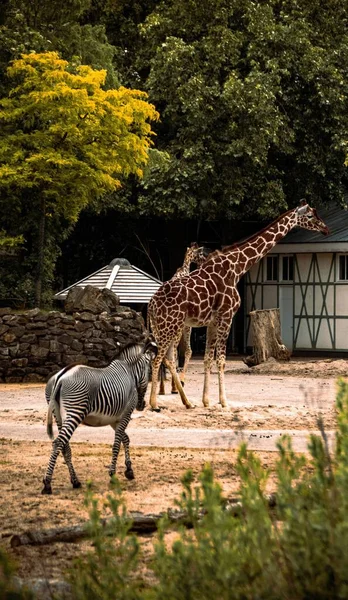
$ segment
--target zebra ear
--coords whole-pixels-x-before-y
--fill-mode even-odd
[[[144,352],[145,353],[152,353],[154,357],[156,357],[158,353],[158,349],[157,345],[154,341],[150,341],[145,345]]]

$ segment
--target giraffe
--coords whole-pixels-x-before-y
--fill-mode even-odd
[[[226,396],[224,378],[224,371],[226,352],[226,344],[233,317],[237,311],[241,302],[237,287],[238,281],[252,266],[258,262],[294,227],[299,227],[328,234],[328,228],[318,215],[315,209],[302,201],[301,205],[284,213],[267,227],[242,242],[212,252],[200,268],[186,276],[168,281],[159,288],[150,301],[148,311],[151,325],[158,347],[158,354],[152,365],[152,384],[150,398],[150,404],[153,410],[158,410],[156,394],[159,366],[163,360],[173,376],[182,401],[186,408],[194,408],[188,399],[178,376],[173,358],[173,349],[179,341],[185,326],[194,327],[207,326],[207,333],[204,366],[203,406],[209,407],[210,376],[215,350],[219,385],[219,403],[226,408]]]
[[[182,266],[177,269],[171,280],[172,281],[183,277],[189,274],[191,264],[194,263],[199,267],[203,264],[207,257],[209,250],[203,247],[198,246],[197,242],[192,242],[191,244],[186,250]],[[181,382],[183,384],[188,364],[192,355],[192,351],[190,341],[192,328],[189,326],[185,326],[183,330],[181,338],[176,346],[173,350],[173,358],[176,365],[177,363],[178,346],[181,344],[185,354],[184,363],[180,376]],[[160,370],[160,382],[159,395],[165,395],[164,373],[163,369]],[[173,377],[172,379],[172,383],[171,394],[177,394],[178,392]]]

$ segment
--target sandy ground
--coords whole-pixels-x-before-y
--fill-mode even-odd
[[[335,428],[335,381],[337,376],[344,376],[348,370],[348,360],[295,361],[285,364],[270,363],[250,370],[239,360],[230,360],[226,366],[227,410],[218,406],[217,377],[212,377],[213,383],[211,408],[202,408],[203,361],[192,361],[186,385],[187,396],[197,405],[193,411],[185,409],[178,396],[166,395],[158,401],[163,410],[158,414],[147,409],[142,413],[135,413],[129,427],[132,457],[136,480],[128,482],[123,475],[123,453],[119,457],[118,472],[128,509],[149,513],[162,511],[172,507],[181,490],[180,477],[190,467],[197,477],[205,462],[210,462],[226,495],[233,495],[238,488],[238,479],[234,465],[241,436],[250,441],[259,440],[255,447],[265,467],[273,468],[276,458],[274,440],[281,431],[292,433],[295,447],[298,439],[305,440],[309,431],[317,430],[317,414],[323,415],[326,429],[333,432]],[[44,386],[35,384],[0,385],[0,544],[8,548],[11,534],[33,529],[58,527],[80,523],[88,517],[83,505],[84,489],[71,490],[66,465],[59,459],[54,475],[52,496],[41,496],[41,482],[48,460],[51,446],[45,434],[46,407],[44,397]],[[96,429],[80,427],[74,435],[72,444],[74,465],[82,482],[91,480],[97,496],[104,500],[109,492],[107,466],[110,460],[112,433],[111,427]],[[90,547],[88,541],[76,544],[56,544],[20,547],[10,551],[19,566],[19,575],[24,578],[62,578],[72,559]],[[269,483],[269,492],[275,486],[272,474]],[[297,450],[304,449],[299,443]]]

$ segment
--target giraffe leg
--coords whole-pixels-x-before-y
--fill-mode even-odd
[[[41,493],[44,494],[52,494],[52,490],[51,483],[55,466],[59,453],[59,452],[63,452],[64,449],[69,442],[73,433],[77,427],[83,420],[85,416],[85,412],[83,415],[78,417],[74,416],[74,420],[67,418],[61,428],[57,437],[54,441],[52,450],[45,476],[43,480],[44,486]]]
[[[208,408],[210,401],[209,395],[210,385],[210,379],[212,366],[214,359],[214,355],[217,336],[217,331],[215,323],[210,323],[207,329],[206,347],[205,351],[204,362],[204,376],[203,399],[203,405]]]
[[[225,386],[224,373],[226,357],[226,345],[231,323],[225,323],[224,326],[221,325],[218,330],[218,337],[216,345],[216,362],[218,371],[219,391],[219,402],[224,409],[227,406],[226,401],[226,393]]]
[[[182,401],[186,408],[194,408],[194,406],[188,399],[183,388],[180,380],[176,371],[176,366],[173,361],[165,357],[164,361],[166,365],[169,369],[173,378],[178,391],[180,395]]]
[[[162,362],[160,366],[159,374],[160,378],[159,393],[159,395],[165,395],[165,388],[166,374],[166,370],[164,365],[163,362]]]
[[[176,367],[177,365],[177,358],[178,354],[177,350],[177,346],[174,342],[173,353],[173,361],[175,365]],[[173,394],[177,394],[178,392],[177,388],[175,384],[175,381],[172,375],[171,384],[171,393]]]
[[[192,328],[187,326],[185,326],[183,333],[185,351],[185,355],[184,364],[180,375],[180,379],[182,383],[182,385],[184,385],[185,377],[189,362],[192,356],[192,352],[190,340],[191,338],[191,334]]]
[[[152,363],[152,379],[150,396],[150,400],[149,402],[152,410],[159,412],[160,408],[159,410],[157,403],[157,390],[159,370],[167,350],[167,347],[163,346],[160,346],[159,342],[157,342],[158,346],[158,353]]]
[[[178,346],[183,335],[183,331],[179,330],[178,331],[175,335],[173,342],[170,347],[168,353],[168,359],[172,361],[174,366],[176,370],[177,369],[178,357]],[[178,392],[174,377],[172,375],[172,386],[171,393],[173,394],[177,394]]]

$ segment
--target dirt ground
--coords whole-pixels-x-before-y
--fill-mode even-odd
[[[327,430],[335,430],[335,381],[337,376],[345,376],[348,370],[348,360],[294,360],[285,364],[270,363],[249,370],[240,360],[229,360],[226,367],[227,409],[221,409],[217,402],[217,377],[212,377],[213,382],[211,408],[203,408],[201,402],[203,383],[203,361],[191,361],[186,388],[188,396],[196,405],[195,410],[186,410],[181,403],[180,398],[169,393],[171,383],[167,382],[168,394],[160,399],[159,403],[164,409],[158,414],[147,409],[142,413],[135,413],[129,427],[130,434],[153,431],[171,432],[186,430],[190,438],[198,441],[202,431],[210,431],[211,435],[221,436],[221,430],[264,430],[299,431],[316,430],[318,413],[322,414]],[[87,519],[87,512],[83,504],[85,487],[77,490],[71,489],[66,466],[59,459],[54,475],[52,496],[41,496],[41,481],[48,461],[51,445],[47,440],[45,430],[46,405],[44,398],[44,386],[36,384],[3,384],[0,388],[0,544],[9,549],[10,535],[28,530],[41,529],[77,524]],[[210,462],[226,496],[235,495],[239,484],[234,465],[237,453],[235,448],[217,446],[213,444],[207,447],[156,446],[156,437],[150,447],[133,444],[131,451],[136,480],[128,482],[123,475],[123,453],[119,456],[118,472],[128,510],[146,513],[157,513],[172,507],[181,490],[180,477],[190,467],[197,478],[205,462]],[[71,559],[90,548],[89,541],[72,544],[52,544],[44,546],[24,546],[9,551],[18,564],[19,575],[25,579],[32,578],[62,579]],[[95,494],[103,501],[109,492],[107,467],[110,461],[111,446],[98,438],[85,442],[79,441],[78,432],[87,429],[80,427],[74,436],[72,444],[74,465],[82,482],[92,481]],[[276,452],[257,452],[263,464],[272,471],[276,458]],[[274,488],[274,477],[271,473],[269,491]],[[99,432],[108,430],[112,428],[99,428]]]

